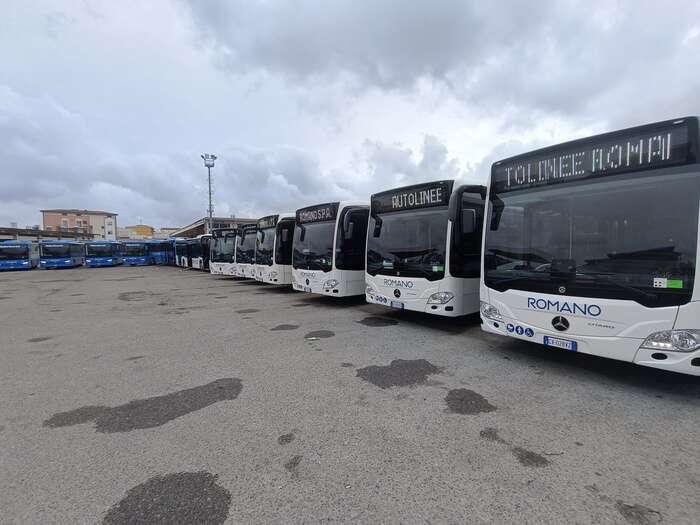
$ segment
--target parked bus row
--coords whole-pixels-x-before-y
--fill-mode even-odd
[[[173,263],[173,242],[168,240],[160,241],[143,240],[125,241],[88,241],[82,242],[66,240],[46,240],[37,242],[25,240],[0,240],[0,270],[27,270],[39,267],[44,269],[73,268],[81,266],[94,267],[101,267],[125,265],[136,266],[156,264],[163,265]]]
[[[330,202],[264,217],[255,225],[212,233],[210,272],[294,287],[298,291],[339,297],[364,294],[368,303],[444,316],[457,316],[480,312],[485,332],[535,342],[556,349],[597,355],[700,376],[700,289],[693,284],[698,257],[700,210],[699,119],[692,117],[646,125],[568,142],[494,162],[488,186],[458,185],[451,179],[398,188],[371,195],[370,202]]]

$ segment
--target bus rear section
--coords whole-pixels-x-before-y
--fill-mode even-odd
[[[123,261],[124,265],[133,266],[144,266],[154,264],[154,260],[150,253],[150,243],[147,241],[125,241],[123,244]]]
[[[5,241],[0,241],[0,271],[15,270],[29,270],[35,268],[39,265],[39,244],[33,241],[15,240],[7,240]]]
[[[700,293],[694,279],[698,257],[698,224],[700,213],[700,181],[698,119],[693,117],[646,125],[569,142],[500,161],[493,165],[489,190],[489,219],[485,221],[483,274],[481,288],[483,329],[489,332],[541,344],[553,350],[585,353],[693,375],[700,375]]]
[[[294,290],[336,297],[341,297],[361,295],[365,293],[365,257],[369,206],[363,203],[343,202],[334,202],[310,206],[296,211],[292,259],[292,285]]]
[[[292,283],[292,245],[295,221],[295,213],[282,213],[261,218],[258,222],[257,229],[255,279],[261,282],[272,284],[287,285]]]
[[[159,265],[166,265],[171,264],[172,258],[173,245],[172,242],[165,240],[154,240],[149,242],[150,252],[154,264]]]
[[[193,269],[205,271],[209,271],[209,263],[211,239],[211,234],[204,234],[192,239],[191,264]]]
[[[452,317],[475,313],[479,310],[479,283],[481,236],[486,188],[482,186],[455,186],[452,179],[399,188],[373,195],[371,199],[367,239],[366,266],[366,298],[368,302],[394,308]]]
[[[84,265],[84,250],[83,243],[75,241],[42,241],[39,246],[40,252],[40,268],[47,269],[73,268]]]
[[[179,267],[186,268],[191,268],[191,244],[189,239],[180,238],[173,241],[174,247],[175,265]]]
[[[240,236],[236,246],[235,257],[235,264],[234,269],[236,277],[248,279],[255,279],[256,263],[256,252],[257,224],[248,224],[240,227]]]
[[[89,241],[85,243],[85,265],[88,267],[102,267],[115,266],[123,264],[123,248],[121,242],[109,241]]]
[[[235,276],[235,258],[236,242],[238,238],[238,228],[231,228],[229,229],[220,229],[214,230],[212,234],[209,266],[211,275]]]

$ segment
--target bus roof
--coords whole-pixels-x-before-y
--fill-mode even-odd
[[[81,245],[85,243],[84,241],[64,240],[42,240],[41,239],[40,244],[74,244]]]
[[[10,244],[15,245],[19,244],[24,245],[36,244],[38,242],[34,240],[19,239],[21,240],[5,239],[7,240],[0,240],[0,244]]]
[[[123,241],[107,240],[92,240],[88,241],[85,241],[84,244],[119,244]]]

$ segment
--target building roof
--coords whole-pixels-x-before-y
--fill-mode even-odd
[[[208,220],[208,216],[194,221],[194,222],[171,233],[171,237],[193,237],[204,232],[204,227]],[[236,218],[226,217],[212,217],[212,223],[235,225],[239,226],[244,224],[257,223],[257,219],[244,218],[234,217]],[[201,229],[203,231],[197,231]]]
[[[77,209],[44,209],[39,211],[42,213],[70,213],[92,215],[117,216],[117,213],[101,211],[97,210]]]

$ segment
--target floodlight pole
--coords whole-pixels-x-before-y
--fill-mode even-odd
[[[205,233],[212,233],[213,227],[213,212],[212,197],[211,174],[211,168],[215,166],[216,155],[210,154],[202,154],[201,157],[204,160],[204,164],[208,171],[208,195],[209,199],[208,216],[208,231],[205,231]]]

